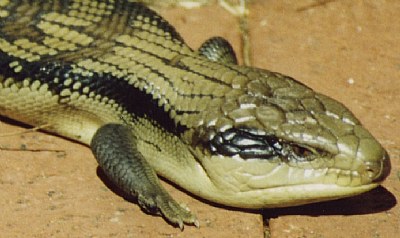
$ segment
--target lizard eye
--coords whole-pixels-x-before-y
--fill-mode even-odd
[[[285,160],[295,162],[304,162],[311,161],[318,157],[323,156],[328,156],[328,152],[325,151],[317,148],[313,148],[306,145],[292,144],[285,144],[282,149],[280,153],[280,154]]]
[[[294,145],[296,146],[292,146],[293,153],[297,155],[297,156],[304,157],[308,157],[313,155],[314,153],[310,150],[309,149],[302,146]]]

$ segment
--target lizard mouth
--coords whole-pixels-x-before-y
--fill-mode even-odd
[[[311,175],[318,176],[320,173],[320,181],[324,184],[335,184],[341,187],[360,187],[368,185],[376,185],[381,183],[387,178],[390,173],[391,167],[389,156],[385,150],[382,159],[375,161],[367,161],[363,163],[359,164],[358,168],[354,170],[343,169],[332,167],[323,169],[323,168],[318,169]],[[308,177],[305,175],[309,169],[305,169],[303,177]],[[319,182],[313,181],[310,184]]]

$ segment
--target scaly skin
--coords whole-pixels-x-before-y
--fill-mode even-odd
[[[220,39],[209,41],[197,52],[190,49],[172,27],[154,12],[139,4],[120,0],[113,3],[102,1],[0,1],[0,114],[36,126],[49,125],[46,130],[90,145],[100,166],[111,179],[127,193],[137,196],[139,205],[152,213],[160,213],[170,222],[183,228],[183,223],[199,225],[196,218],[172,199],[159,184],[156,173],[168,179],[194,194],[215,202],[235,207],[254,208],[289,206],[334,199],[355,195],[376,187],[388,174],[390,167],[388,155],[376,139],[367,131],[347,108],[337,101],[315,92],[292,78],[265,70],[239,66],[228,43]]]

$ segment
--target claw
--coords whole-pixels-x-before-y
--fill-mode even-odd
[[[178,225],[181,231],[183,231],[184,227],[184,224],[182,220],[181,219],[178,223]]]
[[[198,220],[196,218],[193,223],[194,225],[195,226],[197,227],[195,228],[200,228],[200,224]]]

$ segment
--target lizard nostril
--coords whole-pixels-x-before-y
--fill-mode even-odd
[[[377,167],[376,166],[372,167],[369,167],[366,169],[367,177],[371,179],[371,181],[375,180],[375,178],[379,177],[380,173],[381,170]]]

